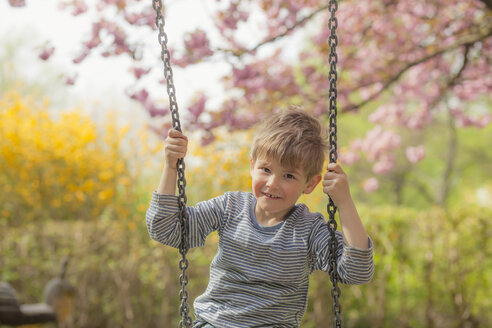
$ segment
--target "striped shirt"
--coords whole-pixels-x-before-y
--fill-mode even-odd
[[[187,208],[189,219],[189,247],[202,247],[208,234],[218,230],[219,240],[217,253],[210,265],[210,279],[206,291],[195,300],[194,305],[197,322],[207,322],[218,328],[271,327],[279,328],[298,327],[306,310],[310,274],[315,270],[329,271],[329,257],[328,244],[330,237],[325,220],[320,213],[311,213],[305,204],[297,204],[286,217],[284,221],[274,226],[265,227],[258,224],[254,214],[256,199],[252,193],[240,192],[228,192],[223,195]],[[178,248],[180,243],[180,226],[178,216],[178,202],[176,196],[162,195],[154,192],[146,217],[147,225],[151,238],[163,244]],[[341,282],[347,284],[363,284],[370,280],[374,271],[371,240],[367,250],[349,246],[343,242],[342,234],[337,230],[338,249],[337,270]]]

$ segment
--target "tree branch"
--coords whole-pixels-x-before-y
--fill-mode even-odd
[[[448,106],[447,105],[448,115],[448,125],[450,133],[449,138],[448,152],[447,156],[446,167],[442,177],[442,183],[437,199],[439,205],[446,208],[446,201],[449,195],[451,187],[450,179],[454,168],[455,161],[457,148],[458,138],[456,130],[456,125],[453,117]],[[457,81],[461,76],[469,61],[468,55],[472,44],[466,44],[465,47],[463,63],[458,72],[447,82],[447,86],[451,87],[455,85]]]
[[[449,137],[448,152],[446,160],[446,167],[442,177],[442,184],[438,194],[437,199],[438,205],[445,208],[446,206],[446,201],[449,195],[450,187],[450,179],[454,166],[456,155],[458,139],[457,138],[456,125],[454,119],[452,115],[449,111],[449,106],[448,108],[448,117]]]
[[[435,203],[435,198],[432,194],[428,189],[428,187],[426,183],[420,180],[414,179],[411,181],[411,185],[412,185],[419,191],[421,196],[422,196],[431,204]]]
[[[473,44],[471,43],[465,45],[464,56],[464,60],[458,72],[453,76],[448,79],[444,84],[445,85],[440,86],[440,95],[430,103],[429,102],[428,108],[432,108],[442,100],[446,95],[446,94],[442,92],[456,85],[464,70],[468,64],[469,60],[468,56],[470,49]]]
[[[465,48],[463,56],[464,56],[463,63],[456,75],[449,80],[447,84],[448,87],[452,87],[456,84],[458,80],[461,76],[469,61],[468,55],[471,47],[472,45],[472,43],[470,43],[465,45]]]
[[[381,89],[373,94],[371,96],[357,104],[355,104],[342,108],[341,112],[343,113],[357,110],[376,98],[386,90],[394,83],[399,80],[402,75],[411,68],[449,51],[454,50],[462,46],[469,46],[477,42],[484,40],[492,35],[492,28],[490,28],[487,33],[477,36],[474,35],[465,37],[461,40],[454,44],[439,50],[426,56],[422,58],[409,63],[400,71],[388,80],[385,83]]]
[[[298,27],[301,26],[314,17],[319,13],[325,10],[329,9],[329,5],[327,5],[319,8],[310,14],[302,18],[294,24],[286,29],[285,31],[277,35],[271,37],[261,42],[255,46],[249,49],[243,49],[235,51],[233,50],[223,50],[231,53],[235,56],[240,57],[247,53],[251,53],[255,51],[266,44],[271,43],[287,35],[292,31]]]
[[[489,10],[492,10],[492,0],[481,0],[481,2],[482,2],[487,6]]]

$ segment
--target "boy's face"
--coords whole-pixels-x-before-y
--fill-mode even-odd
[[[321,175],[317,175],[313,177],[308,181],[302,169],[289,169],[282,166],[278,161],[265,158],[257,158],[256,161],[251,160],[251,167],[252,185],[253,193],[257,201],[255,211],[258,220],[269,219],[273,219],[282,220],[295,204],[302,193],[308,194],[314,189],[321,179]]]

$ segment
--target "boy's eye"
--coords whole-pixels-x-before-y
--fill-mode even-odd
[[[270,173],[270,169],[265,167],[264,167],[262,168],[261,168],[264,172],[269,173]]]
[[[295,176],[291,174],[287,174],[284,176],[288,179],[295,179]]]

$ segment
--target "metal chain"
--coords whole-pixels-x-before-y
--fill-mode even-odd
[[[329,57],[330,70],[329,75],[330,86],[329,93],[329,145],[330,143],[329,157],[330,163],[336,163],[337,159],[337,72],[336,67],[338,60],[336,49],[338,42],[336,34],[336,29],[339,25],[335,15],[338,8],[338,0],[330,0],[329,7],[331,14],[329,21],[330,34],[329,39],[330,52]],[[327,224],[330,235],[329,250],[329,275],[333,286],[331,292],[333,303],[332,309],[334,316],[334,327],[341,328],[342,324],[341,313],[342,309],[339,300],[342,292],[338,286],[337,259],[337,253],[338,243],[336,237],[337,223],[335,219],[337,208],[330,196],[327,208],[329,219]]]
[[[181,272],[179,279],[181,289],[179,294],[180,300],[180,305],[179,310],[181,317],[179,324],[179,328],[191,328],[192,324],[192,320],[189,315],[190,307],[187,302],[189,297],[187,289],[188,281],[188,277],[186,273],[189,264],[186,255],[189,249],[188,240],[189,229],[186,208],[187,198],[185,192],[186,185],[185,172],[185,164],[182,158],[177,161],[177,182],[178,192],[179,220],[181,228],[181,242],[179,248],[179,252],[181,256],[179,263],[179,268]],[[172,70],[170,62],[170,53],[167,46],[167,35],[164,31],[165,20],[162,14],[162,4],[161,0],[153,0],[153,7],[156,13],[155,23],[158,29],[158,40],[161,46],[161,58],[164,64],[164,71],[169,99],[170,110],[174,129],[181,131],[179,116]]]
[[[179,294],[181,302],[180,307],[180,314],[182,318],[179,324],[179,328],[185,327],[190,328],[192,324],[191,316],[189,316],[190,308],[187,302],[189,296],[186,289],[188,282],[186,271],[188,267],[188,261],[186,255],[189,248],[188,241],[188,235],[189,229],[186,208],[186,204],[187,198],[185,193],[186,181],[184,172],[185,166],[183,159],[178,159],[177,166],[178,175],[177,184],[179,191],[178,201],[179,207],[179,218],[181,226],[182,235],[179,251],[181,255],[179,266],[181,273],[179,280],[181,285],[181,290]],[[337,98],[337,78],[336,65],[338,60],[336,52],[336,48],[338,41],[336,34],[336,30],[338,23],[335,14],[338,8],[338,4],[337,0],[331,0],[329,4],[331,15],[329,22],[330,32],[329,40],[330,50],[329,60],[330,64],[330,68],[329,77],[330,81],[329,128],[329,139],[330,147],[329,158],[331,163],[337,162],[337,127],[336,123],[337,111],[337,106],[336,102]],[[164,30],[165,21],[162,15],[162,5],[161,0],[153,0],[153,7],[156,12],[156,17],[155,21],[159,31],[158,39],[161,46],[161,58],[164,64],[164,73],[167,83],[167,90],[169,97],[169,101],[173,127],[179,131],[181,131],[172,70],[170,62],[170,55],[167,45],[167,36]],[[330,197],[327,209],[329,215],[328,228],[331,236],[329,246],[330,255],[329,262],[330,267],[329,271],[330,279],[333,285],[331,292],[334,302],[332,309],[334,314],[334,326],[337,328],[342,328],[341,311],[341,306],[339,303],[339,299],[341,292],[338,286],[338,275],[336,270],[337,248],[338,245],[335,233],[337,226],[335,216],[337,208]]]

